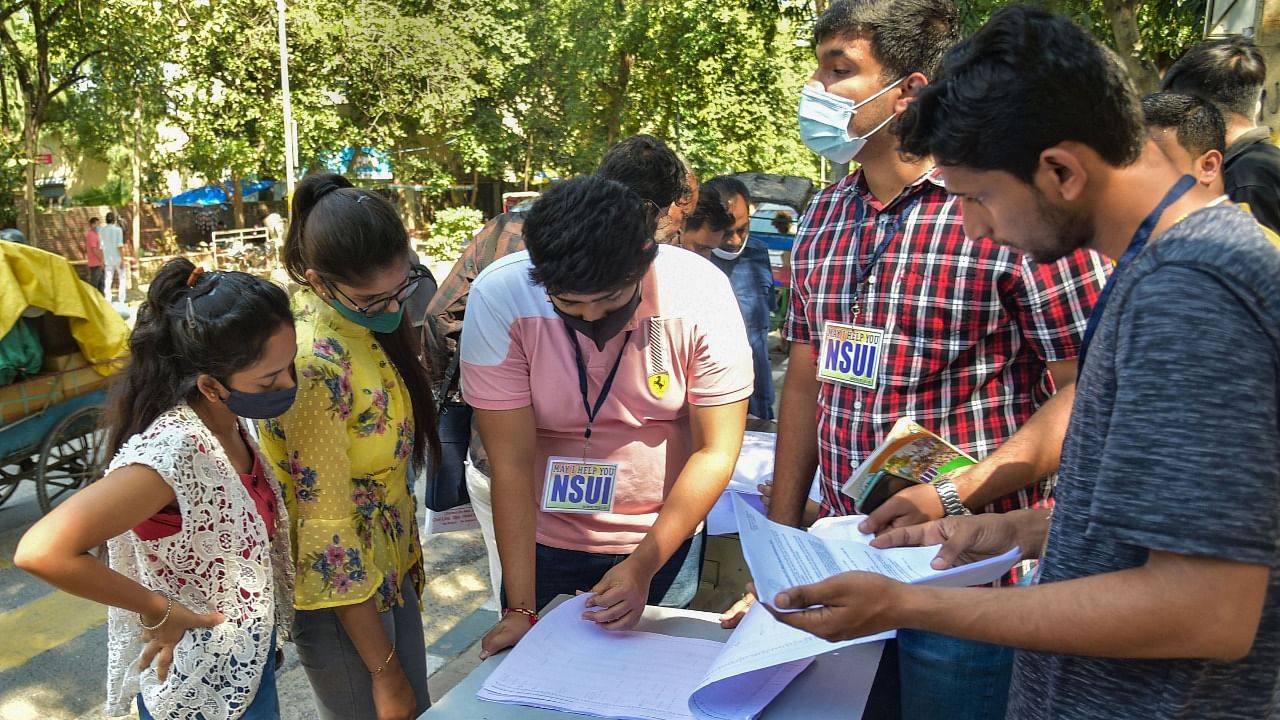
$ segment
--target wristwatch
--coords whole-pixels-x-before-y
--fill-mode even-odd
[[[946,516],[965,515],[972,515],[971,511],[961,502],[955,486],[951,480],[944,476],[933,480],[931,484],[935,489],[941,501]]]

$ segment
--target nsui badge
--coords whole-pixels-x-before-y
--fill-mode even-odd
[[[543,510],[549,512],[571,512],[592,513],[612,511],[616,481],[617,465],[603,462],[575,460],[561,457],[553,457],[549,459],[544,486]]]
[[[875,328],[850,325],[828,321],[824,325],[818,360],[818,376],[820,380],[871,389],[876,387],[881,361],[883,331]]]
[[[668,373],[664,372],[648,374],[648,387],[652,395],[656,398],[662,398],[666,392],[670,382],[670,377]]]

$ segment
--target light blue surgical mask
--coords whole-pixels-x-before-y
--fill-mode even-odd
[[[892,114],[879,125],[861,137],[850,136],[848,130],[859,108],[873,101],[903,81],[905,76],[889,84],[861,102],[856,102],[820,89],[807,86],[802,89],[798,113],[801,137],[806,146],[816,153],[836,163],[848,163],[858,154],[869,138],[889,124],[893,118]]]

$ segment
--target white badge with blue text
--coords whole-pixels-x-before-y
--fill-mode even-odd
[[[542,511],[561,513],[591,513],[612,512],[617,478],[617,464],[591,459],[586,460],[552,456],[548,460],[542,504]]]
[[[876,328],[826,321],[823,326],[818,359],[818,380],[838,383],[866,389],[873,389],[877,386],[879,371],[881,367],[884,331]]]

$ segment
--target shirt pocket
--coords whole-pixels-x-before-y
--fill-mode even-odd
[[[915,263],[903,266],[895,278],[892,292],[896,309],[888,336],[891,343],[889,367],[909,382],[939,374],[971,352],[980,342],[993,311],[998,313],[998,308],[989,307],[971,264],[962,258],[943,264]]]

